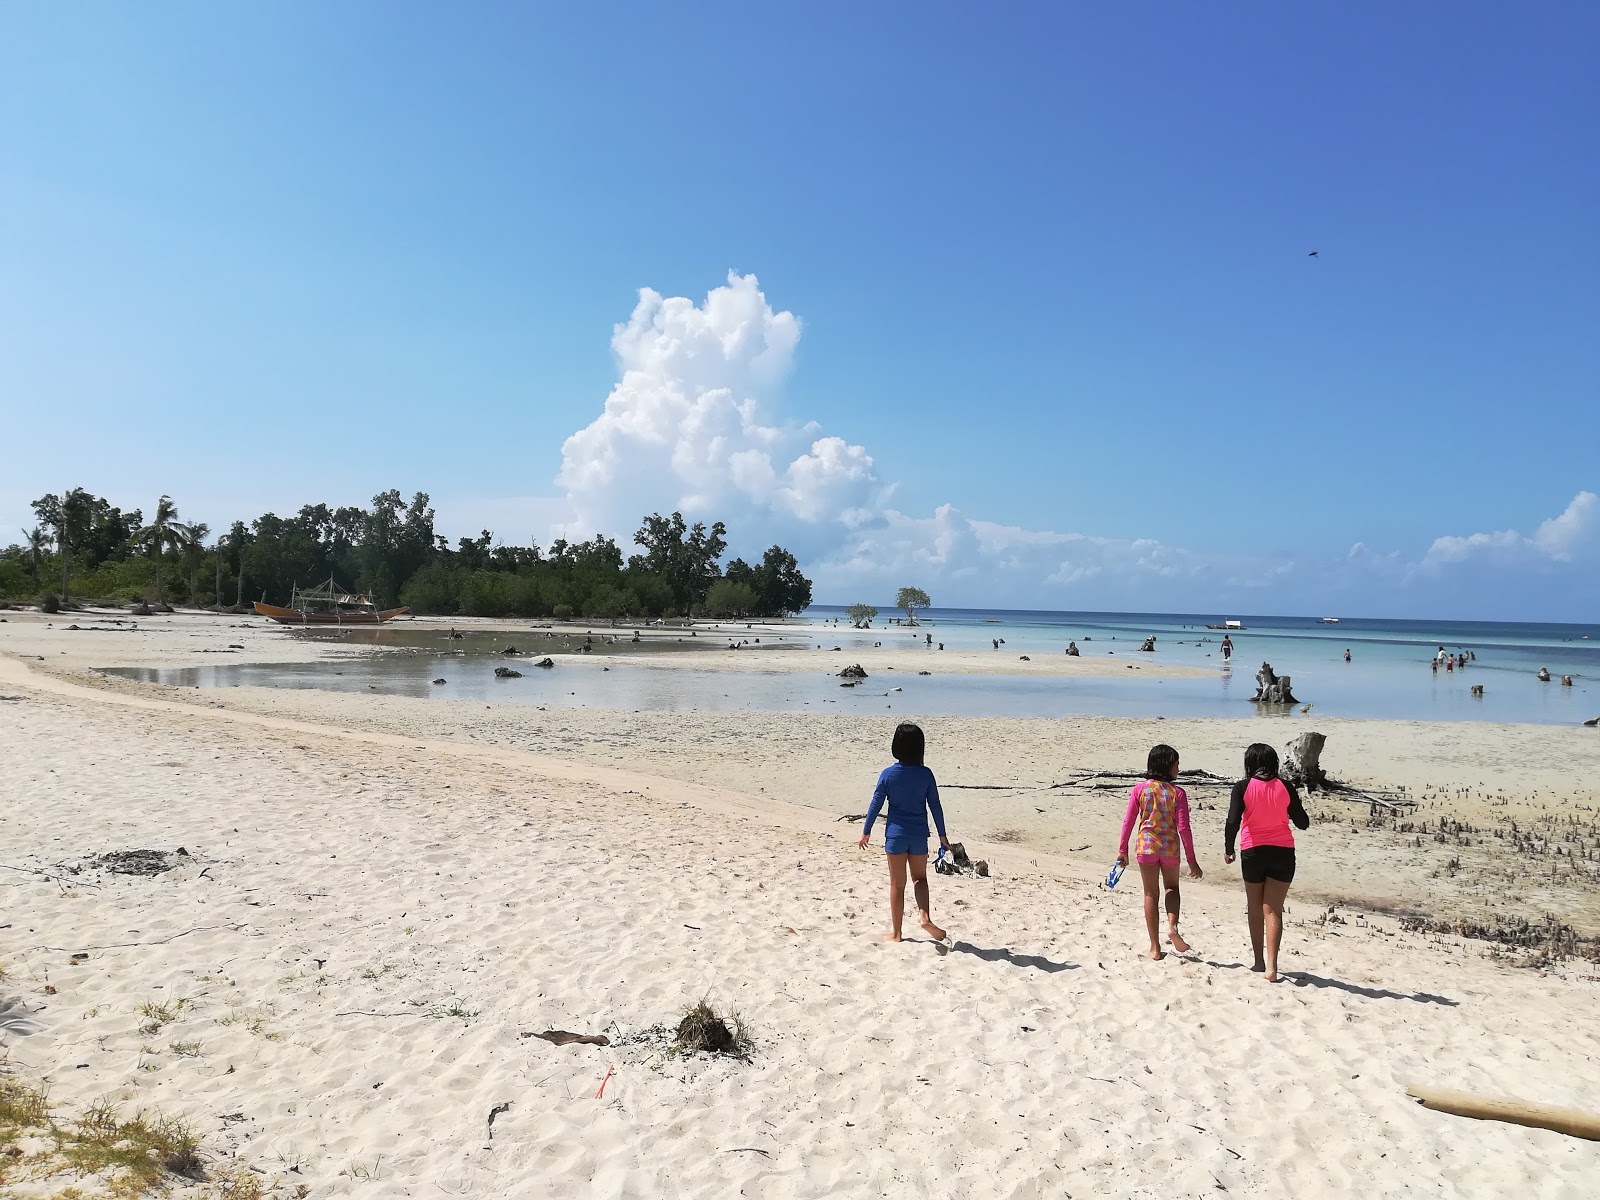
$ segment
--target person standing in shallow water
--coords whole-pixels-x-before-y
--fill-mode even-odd
[[[1294,837],[1289,823],[1302,830],[1309,828],[1310,820],[1293,785],[1279,778],[1279,758],[1273,746],[1256,742],[1246,749],[1244,761],[1246,777],[1234,786],[1225,827],[1225,862],[1234,862],[1236,838],[1240,846],[1242,876],[1247,896],[1247,915],[1254,958],[1251,971],[1264,972],[1268,982],[1277,982],[1284,902],[1296,870]]]
[[[931,810],[942,848],[949,844],[935,777],[924,764],[925,736],[919,725],[901,722],[893,736],[891,750],[896,761],[879,775],[857,847],[867,849],[877,816],[886,808],[885,849],[890,882],[889,891],[891,930],[884,940],[901,942],[907,874],[911,877],[920,926],[930,937],[942,941],[947,933],[932,923],[927,868],[929,834],[928,815]]]

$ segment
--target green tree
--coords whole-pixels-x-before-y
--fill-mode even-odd
[[[33,588],[37,592],[40,560],[44,549],[48,544],[48,536],[41,527],[35,526],[34,528],[23,530],[26,540],[26,548],[30,556],[30,562]]]
[[[897,594],[896,606],[902,609],[906,613],[909,623],[913,625],[917,624],[916,617],[917,611],[929,608],[932,604],[928,595],[923,589],[915,587],[901,587]]]
[[[633,540],[647,552],[634,558],[640,570],[662,576],[673,589],[677,608],[690,613],[694,606],[703,602],[713,582],[721,576],[720,559],[726,548],[726,526],[718,520],[708,529],[702,522],[688,527],[681,513],[674,511],[669,518],[656,513],[644,518]]]
[[[50,530],[61,562],[62,577],[61,600],[64,604],[69,597],[70,566],[73,549],[88,542],[91,526],[92,496],[81,488],[74,488],[59,495],[49,494],[33,502],[32,506],[40,523]]]
[[[810,606],[812,599],[812,582],[800,572],[795,556],[780,546],[774,544],[765,551],[760,567],[756,569],[755,587],[758,595],[758,613],[775,616],[798,614]]]
[[[744,617],[750,615],[756,610],[758,598],[754,589],[747,583],[724,578],[717,581],[709,587],[704,603],[704,609],[709,615],[732,617]]]
[[[847,614],[853,626],[858,629],[869,628],[871,621],[877,617],[878,611],[875,607],[865,603],[855,603],[848,608]]]
[[[198,569],[200,558],[205,548],[205,540],[210,534],[210,526],[202,521],[179,526],[179,537],[180,547],[187,561],[189,580],[189,602],[191,606],[198,607]]]
[[[185,528],[177,520],[178,512],[175,505],[169,496],[163,495],[159,501],[154,515],[150,523],[137,532],[137,543],[153,556],[155,564],[155,582],[158,601],[164,604],[163,558],[165,549],[180,550],[184,543]]]

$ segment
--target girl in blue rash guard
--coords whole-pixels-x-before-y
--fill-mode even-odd
[[[880,773],[857,847],[866,849],[875,821],[887,802],[885,845],[890,881],[890,909],[893,929],[884,939],[893,942],[902,941],[902,924],[907,873],[911,876],[921,928],[936,940],[944,940],[946,932],[933,924],[930,913],[927,862],[929,834],[927,815],[931,810],[941,846],[949,848],[944,819],[934,775],[923,763],[925,744],[924,732],[915,724],[903,723],[898,726],[892,740],[892,753],[897,762]]]

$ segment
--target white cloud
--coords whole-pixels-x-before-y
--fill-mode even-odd
[[[558,483],[565,489],[575,528],[597,532],[630,533],[642,512],[678,508],[691,518],[717,518],[736,524],[852,528],[870,520],[884,493],[865,448],[822,433],[815,424],[786,425],[768,416],[774,397],[791,370],[801,327],[793,313],[773,311],[754,276],[729,272],[727,285],[711,290],[703,304],[642,289],[630,319],[614,328],[612,343],[621,374],[599,417],[565,441]]]
[[[1569,563],[1579,558],[1591,556],[1600,541],[1600,498],[1593,492],[1583,491],[1578,493],[1561,514],[1542,522],[1532,536],[1525,536],[1514,530],[1475,533],[1465,536],[1447,535],[1436,538],[1417,567],[1421,571],[1438,570],[1462,564],[1484,564],[1502,567],[1545,566],[1555,563]]]
[[[563,443],[557,531],[571,538],[604,531],[625,543],[643,512],[679,509],[692,519],[727,520],[737,553],[777,540],[795,550],[825,600],[880,596],[909,581],[928,587],[942,602],[1186,610],[1243,602],[1265,611],[1317,605],[1336,596],[1394,608],[1455,599],[1458,572],[1539,564],[1550,569],[1592,558],[1600,538],[1600,497],[1585,491],[1528,537],[1511,530],[1436,538],[1421,559],[1356,543],[1340,557],[1202,553],[1148,538],[1121,539],[1000,524],[966,515],[948,503],[921,517],[890,506],[895,485],[880,478],[872,454],[812,422],[788,422],[780,414],[781,389],[794,367],[802,326],[795,314],[771,308],[754,275],[731,274],[700,303],[643,289],[630,318],[612,331],[619,376],[598,417]]]

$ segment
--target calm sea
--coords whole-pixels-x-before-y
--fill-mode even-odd
[[[882,608],[871,632],[850,629],[842,606],[813,606],[804,616],[846,647],[932,638],[952,648],[989,648],[998,655],[1060,655],[1074,639],[1083,655],[1204,667],[1216,673],[1207,680],[1166,680],[1157,710],[1147,700],[1138,715],[1237,715],[1255,689],[1254,676],[1263,661],[1292,678],[1296,696],[1319,712],[1352,717],[1513,722],[1570,723],[1600,715],[1600,625],[1402,620],[1343,618],[1331,625],[1317,618],[1247,614],[1169,614],[967,609],[933,609],[921,615],[917,631],[886,623],[900,612]],[[1449,653],[1473,652],[1477,657],[1465,671],[1433,673],[1429,663],[1442,645]],[[1245,628],[1229,633],[1235,650],[1230,666],[1224,667],[1220,645],[1223,632],[1206,626],[1237,619]],[[1148,690],[1146,680],[1128,680],[1115,705],[1083,710],[1130,712],[1124,693]],[[1139,644],[1150,635],[1157,639],[1154,653],[1140,653]],[[1537,681],[1541,666],[1552,672],[1550,684]],[[1483,685],[1482,698],[1471,696],[1472,685]],[[1561,677],[1572,676],[1574,687],[1561,686]]]
[[[1295,694],[1317,714],[1364,718],[1570,724],[1600,715],[1600,627],[1351,619],[1329,626],[1314,618],[1226,614],[1246,627],[1232,634],[1236,655],[1225,667],[1219,647],[1223,616],[934,609],[915,631],[878,620],[871,630],[852,630],[839,607],[815,606],[781,640],[817,657],[816,671],[708,670],[685,664],[663,669],[625,644],[605,645],[583,665],[561,657],[577,640],[474,632],[461,642],[404,624],[366,631],[285,631],[287,636],[375,651],[333,661],[120,671],[134,678],[183,686],[270,686],[519,704],[645,710],[799,711],[905,716],[1253,716],[1254,674],[1264,660],[1293,679]],[[996,660],[1060,655],[1073,639],[1084,655],[1137,664],[1164,663],[1201,667],[1203,676],[1157,680],[1133,670],[1107,678],[943,673],[938,669],[939,645],[990,652]],[[861,688],[841,689],[834,675],[841,659],[815,650],[866,648],[875,645],[917,647],[905,670],[877,673]],[[492,674],[508,641],[556,657],[561,669],[542,671],[519,662],[522,678],[500,680]],[[1449,652],[1474,651],[1478,657],[1465,671],[1433,673],[1428,662],[1442,644]],[[726,635],[702,627],[705,640],[716,647]],[[1138,649],[1149,635],[1157,639],[1153,654]],[[1536,680],[1541,665],[1555,677],[1550,684]]]

